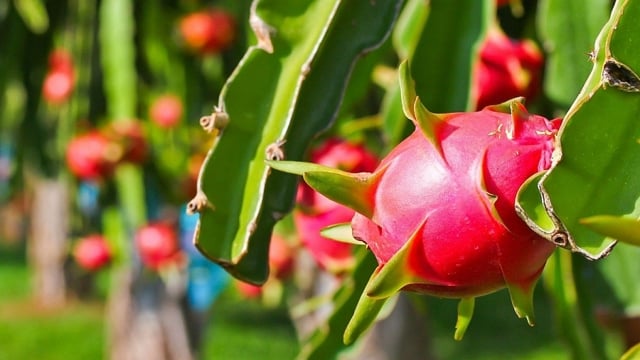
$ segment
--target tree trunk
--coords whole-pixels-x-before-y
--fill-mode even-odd
[[[56,307],[64,305],[66,298],[66,290],[64,266],[68,251],[67,243],[69,214],[68,201],[68,192],[65,182],[59,179],[37,179],[34,184],[33,202],[31,208],[31,234],[28,246],[29,260],[33,273],[33,292],[36,302],[43,307]]]
[[[116,269],[113,273],[112,286],[107,308],[108,336],[109,340],[108,357],[113,360],[145,360],[149,359],[166,360],[188,360],[193,358],[193,352],[189,345],[185,312],[181,305],[184,291],[183,280],[176,276],[170,283],[166,283],[155,274],[137,274],[130,269]]]

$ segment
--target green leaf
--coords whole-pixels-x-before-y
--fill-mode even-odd
[[[375,298],[368,295],[366,291],[363,291],[354,310],[350,320],[343,334],[343,340],[346,345],[352,344],[370,328],[380,313],[389,298]]]
[[[640,358],[640,343],[638,343],[630,349],[625,352],[620,359],[621,360],[636,360]]]
[[[339,224],[331,225],[321,230],[320,233],[323,237],[333,240],[337,241],[351,244],[356,245],[364,245],[364,243],[354,238],[352,234],[352,229],[350,223],[341,223]]]
[[[609,13],[610,5],[610,0],[541,0],[538,6],[537,18],[537,25],[547,58],[545,76],[543,84],[545,93],[551,100],[567,108],[579,92],[589,74],[591,65],[588,59],[588,53],[593,50],[593,41],[606,21]]]
[[[637,218],[640,214],[638,203],[640,196],[640,124],[637,120],[637,114],[640,110],[640,93],[634,88],[640,81],[633,73],[640,69],[640,23],[640,1],[618,1],[595,43],[592,71],[583,88],[567,114],[559,134],[560,148],[554,156],[556,162],[537,184],[530,183],[526,186],[538,186],[543,200],[537,204],[529,203],[523,214],[538,214],[542,206],[553,223],[553,229],[546,237],[563,247],[592,259],[598,259],[608,254],[615,243],[613,239],[594,231],[580,222],[581,219],[603,214]],[[530,225],[540,234],[549,224],[532,221]],[[520,192],[526,195],[530,190],[525,189]]]
[[[411,253],[413,249],[420,246],[419,240],[426,224],[429,221],[427,216],[413,234],[391,258],[387,263],[378,267],[372,276],[365,290],[367,296],[374,298],[381,299],[388,298],[403,289],[405,286],[413,284],[426,284],[425,280],[420,278],[414,274],[408,266],[411,262]],[[443,284],[436,283],[438,286]]]
[[[633,245],[640,246],[640,222],[636,219],[625,217],[621,217],[606,215],[598,215],[591,217],[580,219],[581,224],[602,235]]]
[[[200,174],[197,204],[212,205],[201,207],[199,226],[195,241],[198,248],[209,258],[221,264],[236,277],[257,284],[264,282],[268,276],[267,260],[268,244],[273,226],[292,206],[297,178],[289,174],[272,172],[264,160],[279,152],[290,160],[300,160],[313,136],[328,127],[336,115],[354,63],[365,52],[379,46],[388,35],[398,13],[402,0],[366,1],[319,1],[292,2],[283,0],[256,0],[253,4],[251,22],[260,42],[249,49],[223,88],[219,103],[221,110],[228,114],[229,122],[204,164]]]
[[[528,284],[524,287],[520,286],[520,284],[507,284],[508,289],[513,307],[514,310],[519,318],[525,318],[530,326],[535,326],[535,321],[533,299],[533,291],[535,286],[535,282],[532,284]]]
[[[17,11],[20,15],[29,29],[37,34],[42,34],[48,30],[49,26],[49,18],[44,3],[40,0],[13,0]]]
[[[399,17],[393,32],[392,37],[393,44],[400,59],[408,59],[412,58],[424,27],[427,21],[429,12],[429,3],[422,0],[408,0],[405,5]]]
[[[470,323],[473,316],[475,304],[475,297],[469,297],[460,299],[457,310],[457,319],[455,327],[454,339],[458,341],[462,340],[467,329]]]
[[[370,194],[372,187],[375,183],[376,176],[374,176],[370,173],[351,173],[337,169],[311,163],[287,161],[266,161],[266,163],[275,169],[303,176],[306,183],[318,192],[330,199],[346,206],[370,218],[372,216],[374,204]],[[380,169],[377,174],[384,173]]]
[[[416,82],[416,88],[417,94],[427,108],[436,113],[445,113],[472,109],[474,105],[471,96],[473,67],[477,60],[481,43],[489,26],[494,21],[495,1],[463,0],[435,0],[429,2],[430,6],[428,18],[411,62],[411,73]]]
[[[411,75],[410,67],[407,61],[403,61],[399,66],[398,71],[399,82],[402,108],[406,117],[415,121],[416,119],[415,108],[416,100],[418,99],[416,91],[416,85],[414,80]]]

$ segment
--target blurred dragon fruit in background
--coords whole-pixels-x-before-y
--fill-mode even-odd
[[[350,267],[353,263],[352,250],[352,245],[327,239],[320,235],[320,230],[328,226],[339,223],[350,222],[354,214],[354,211],[323,196],[302,182],[298,188],[297,201],[298,205],[293,215],[295,225],[302,243],[321,267],[331,272],[339,273]],[[378,159],[362,145],[354,144],[338,138],[332,138],[327,140],[320,146],[312,151],[311,156],[312,162],[343,170],[356,172],[369,171],[375,169]]]
[[[542,71],[544,62],[542,53],[533,41],[511,39],[498,28],[494,26],[489,32],[482,46],[480,54],[480,60],[476,67],[473,92],[475,99],[476,109],[481,109],[486,106],[501,103],[513,98],[522,96],[531,101],[540,91]]]

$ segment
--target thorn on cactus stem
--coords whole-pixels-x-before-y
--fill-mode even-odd
[[[568,240],[566,234],[565,234],[561,232],[556,232],[556,233],[552,235],[551,239],[554,244],[563,248],[567,246]]]
[[[206,196],[203,192],[199,191],[198,192],[195,197],[188,203],[186,208],[187,214],[191,215],[193,214],[203,212],[204,208],[208,208],[214,211],[215,207],[208,200]]]
[[[201,117],[199,122],[202,127],[207,133],[211,133],[215,130],[219,131],[225,128],[229,122],[229,118],[228,114],[219,108],[215,107],[211,115]]]
[[[273,45],[271,41],[271,34],[275,30],[267,24],[257,15],[256,10],[256,3],[254,2],[251,9],[250,20],[249,18],[250,25],[255,34],[258,41],[257,47],[265,51],[270,54],[274,52]]]
[[[266,159],[268,160],[277,161],[283,160],[285,157],[284,151],[282,147],[286,142],[286,140],[282,139],[280,139],[268,145],[266,149],[265,150]]]

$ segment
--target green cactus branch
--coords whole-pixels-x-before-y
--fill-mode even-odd
[[[392,0],[371,2],[323,1],[311,1],[296,3],[280,0],[257,0],[252,5],[251,23],[259,42],[250,48],[224,87],[218,105],[230,121],[204,163],[200,176],[198,197],[192,208],[200,212],[199,228],[195,239],[197,247],[209,258],[221,264],[236,277],[259,285],[267,279],[267,252],[271,231],[275,222],[291,209],[295,192],[296,176],[272,173],[264,160],[271,158],[301,159],[311,138],[320,131],[327,128],[335,116],[354,63],[362,54],[376,47],[387,37],[399,11],[402,1]],[[198,204],[208,204],[211,206],[194,206]]]
[[[598,259],[608,254],[615,243],[614,233],[603,234],[589,228],[583,219],[598,216],[628,216],[636,218],[640,215],[640,209],[637,204],[640,197],[640,154],[637,140],[640,136],[640,125],[637,121],[637,113],[640,108],[640,97],[637,93],[640,81],[634,73],[640,71],[640,62],[637,51],[640,39],[632,35],[640,32],[640,24],[635,20],[640,14],[640,1],[617,1],[607,23],[596,40],[592,54],[593,69],[582,90],[565,117],[559,136],[560,146],[554,157],[555,161],[551,169],[538,180],[521,189],[518,206],[522,209],[526,220],[541,234],[572,251],[580,253],[591,259]],[[543,201],[527,198],[536,194],[531,187],[536,187],[541,191]]]

